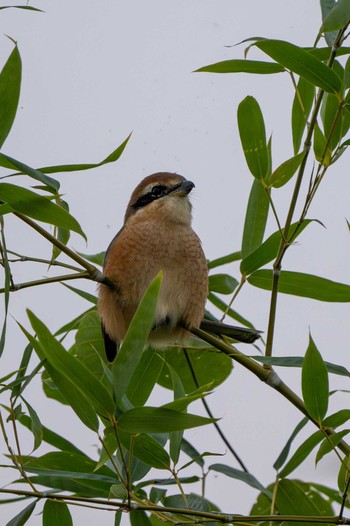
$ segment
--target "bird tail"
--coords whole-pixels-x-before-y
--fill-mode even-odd
[[[210,320],[203,319],[200,325],[200,329],[213,334],[220,335],[224,335],[234,339],[240,342],[247,343],[252,343],[256,341],[260,336],[262,332],[257,330],[243,327],[233,326]]]

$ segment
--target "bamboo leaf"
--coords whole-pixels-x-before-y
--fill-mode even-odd
[[[330,68],[324,64],[319,60],[303,49],[288,42],[280,40],[271,40],[267,39],[256,42],[255,45],[265,53],[281,65],[309,81],[311,83],[327,92],[335,93],[339,93],[341,89],[341,81],[337,74]]]
[[[302,392],[305,405],[309,415],[321,425],[322,421],[326,414],[328,408],[329,390],[328,374],[326,366],[310,334],[309,339],[309,345],[305,355],[302,371]]]
[[[5,525],[7,526],[24,526],[32,514],[34,510],[37,503],[37,500],[30,504],[20,512]]]
[[[247,257],[252,252],[260,246],[263,240],[269,209],[269,202],[266,190],[264,189],[262,185],[258,180],[254,180],[251,190],[247,207],[244,225],[241,253],[243,258]]]
[[[339,283],[320,277],[308,274],[288,271],[281,271],[279,286],[279,292],[329,302],[350,302],[350,285]],[[255,271],[248,279],[249,283],[259,288],[266,290],[271,290],[272,286],[272,270],[262,270]]]
[[[16,114],[19,100],[21,85],[22,65],[21,58],[16,44],[0,74],[0,148],[1,148],[7,137],[12,127]]]
[[[346,436],[350,431],[350,429],[346,429],[339,432],[333,434],[324,439],[320,446],[316,455],[316,458],[315,462],[316,464],[326,455],[335,449],[344,436]]]
[[[240,267],[240,270],[243,275],[251,274],[274,259],[277,255],[281,239],[281,231],[277,231],[274,233],[255,250],[242,260]],[[304,220],[301,224],[295,223],[290,226],[289,232],[295,232],[295,234],[290,241],[294,242],[295,240],[310,223],[313,220]]]
[[[280,188],[290,180],[293,176],[301,164],[306,152],[303,151],[282,163],[272,174],[270,178],[267,181],[268,186],[271,187]]]
[[[222,73],[241,73],[264,74],[273,74],[283,72],[285,69],[278,64],[271,62],[267,62],[242,59],[236,59],[230,60],[223,61],[202,67],[194,71],[197,72]]]
[[[10,206],[11,211],[18,212],[24,215],[40,221],[71,230],[79,234],[86,239],[86,237],[76,219],[62,208],[58,206],[46,198],[27,189],[7,183],[0,183],[0,200]]]
[[[132,376],[126,391],[127,399],[135,406],[144,406],[157,382],[162,369],[164,362],[155,349],[150,347],[142,353],[138,366]]]
[[[279,474],[280,479],[287,477],[307,458],[315,447],[323,440],[324,436],[323,431],[316,431],[301,444],[295,452],[282,470]]]
[[[153,407],[144,407],[140,408],[135,408],[128,411],[121,416],[118,421],[118,426],[123,431],[130,433],[164,433],[187,429],[209,424],[214,422],[218,419],[207,418],[191,414],[184,413],[170,409]]]
[[[97,412],[107,417],[114,417],[116,406],[109,392],[87,368],[64,349],[62,345],[57,341],[47,328],[32,312],[28,311],[28,315],[34,330],[42,346],[43,354],[50,364],[56,370],[79,389],[90,402]]]
[[[303,135],[312,106],[315,93],[315,86],[302,77],[300,77],[297,85],[292,108],[292,129],[294,153],[297,154],[300,148]]]
[[[44,505],[43,512],[43,526],[73,526],[72,518],[68,507],[66,503],[62,501],[52,500],[47,499]]]
[[[324,166],[329,166],[331,159],[331,151],[327,143],[326,139],[319,126],[316,121],[314,129],[313,142],[313,147],[316,160]]]
[[[230,275],[226,274],[217,274],[209,276],[209,290],[212,291],[223,294],[231,294],[235,289],[238,285],[238,281]]]
[[[326,17],[321,27],[321,31],[330,32],[338,30],[344,27],[349,23],[350,19],[350,5],[348,0],[338,0],[338,1],[331,10]]]
[[[81,163],[64,165],[48,166],[40,168],[39,170],[44,173],[70,172],[75,171],[81,171],[96,168],[104,165],[118,160],[122,154],[131,136],[131,132],[128,137],[110,154],[103,160],[98,163]]]
[[[298,424],[287,441],[280,454],[276,460],[273,466],[276,471],[278,471],[282,466],[285,462],[289,454],[290,448],[293,441],[300,431],[308,422],[309,421],[307,417],[304,417]]]
[[[139,305],[127,332],[125,339],[114,361],[112,369],[113,377],[114,391],[118,402],[121,403],[122,398],[125,393],[140,360],[141,356],[154,322],[154,314],[162,278],[161,272],[152,282],[145,293],[143,298]]]
[[[268,155],[264,119],[259,105],[255,98],[248,96],[239,104],[237,115],[239,131],[243,150],[249,170],[256,179],[263,180],[268,176]]]
[[[19,170],[19,173],[23,173],[43,183],[49,190],[55,193],[59,191],[60,185],[58,181],[52,178],[47,176],[39,170],[34,169],[23,163],[3,153],[0,153],[0,166],[14,170]]]
[[[170,458],[168,454],[158,441],[149,435],[143,434],[131,435],[128,433],[120,433],[120,439],[123,446],[132,451],[133,455],[147,465],[159,469],[170,469]]]
[[[324,427],[328,427],[335,428],[343,424],[349,420],[350,420],[350,410],[346,409],[342,410],[340,410],[324,419],[323,424]]]
[[[279,481],[276,498],[276,505],[280,514],[287,515],[296,515],[300,517],[306,516],[332,516],[334,512],[333,512],[331,504],[328,500],[323,499],[317,492],[311,489],[309,484],[296,480],[284,480]],[[300,526],[306,526],[311,523],[301,521],[297,523]],[[286,525],[291,526],[295,523],[286,521]]]
[[[229,477],[240,480],[244,482],[250,486],[264,493],[268,498],[272,500],[272,493],[268,490],[251,474],[226,465],[217,463],[209,466],[209,470],[221,473]]]

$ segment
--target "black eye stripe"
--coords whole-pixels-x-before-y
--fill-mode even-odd
[[[145,194],[138,198],[138,200],[131,206],[135,209],[141,208],[154,201],[170,193],[180,187],[182,183],[179,183],[171,186],[167,186],[160,184],[154,186]]]

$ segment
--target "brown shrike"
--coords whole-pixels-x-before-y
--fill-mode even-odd
[[[111,242],[106,252],[104,267],[104,275],[116,285],[114,290],[103,284],[99,285],[99,295],[98,308],[101,319],[107,357],[111,362],[116,355],[119,345],[125,337],[128,327],[147,288],[160,271],[164,271],[155,314],[154,327],[149,336],[149,343],[156,347],[169,347],[177,343],[183,343],[189,334],[184,328],[199,327],[215,334],[226,334],[238,340],[248,343],[253,342],[259,336],[259,332],[244,328],[234,327],[203,319],[208,289],[208,273],[207,264],[200,240],[191,227],[191,205],[188,196],[195,184],[176,174],[161,172],[149,176],[142,180],[132,193],[125,215],[123,227]]]

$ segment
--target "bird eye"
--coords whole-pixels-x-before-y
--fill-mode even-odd
[[[157,198],[163,195],[164,195],[166,188],[164,185],[157,185],[152,188],[150,193],[153,198]]]

